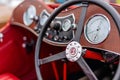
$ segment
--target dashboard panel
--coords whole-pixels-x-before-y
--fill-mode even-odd
[[[70,15],[60,17],[56,17],[52,22],[48,28],[46,32],[45,36],[44,36],[47,41],[58,44],[66,44],[73,39],[74,35],[74,30],[73,29],[75,25],[75,21],[74,14],[68,14]],[[50,15],[46,10],[42,10],[44,11],[40,14],[40,22],[39,26],[36,27],[42,26],[44,25],[44,24],[47,20]],[[39,32],[41,31],[37,31],[42,29],[37,28],[38,30],[36,31]]]
[[[16,25],[20,25],[24,27],[22,28],[30,28],[32,30],[36,25],[37,19],[39,18],[37,18],[44,9],[46,9],[50,14],[53,10],[53,9],[47,6],[43,1],[37,0],[32,0],[28,1],[30,0],[26,0],[24,1],[18,6],[17,6],[13,12],[11,19],[11,24]]]
[[[119,47],[120,41],[120,35],[117,28],[115,23],[111,16],[104,10],[102,8],[95,5],[90,4],[87,10],[87,12],[84,23],[83,30],[83,31],[80,38],[80,44],[84,47],[91,47],[100,49],[109,50],[118,53],[120,53],[120,45]],[[80,16],[82,9],[81,7],[77,7],[72,9],[63,11],[54,19],[48,28],[43,40],[45,42],[51,45],[58,46],[66,46],[73,38],[75,33],[78,26],[77,25],[79,22]],[[46,21],[50,15],[53,10],[40,3],[40,2],[35,0],[31,1],[26,1],[20,5],[14,10],[13,15],[11,18],[11,24],[13,25],[17,25],[21,26],[21,27],[26,29],[33,33],[36,36],[38,36],[42,27],[43,27]],[[94,20],[101,19],[106,21],[106,23],[103,23],[101,26],[104,28],[103,26],[107,26],[105,32],[104,30],[99,31],[98,29],[96,29],[94,29],[98,31],[97,33],[93,33],[92,35],[87,34],[85,31],[86,27],[85,25],[88,25],[88,28],[90,28],[91,24],[89,24],[89,20],[90,22],[93,17],[93,21],[95,16],[97,15],[101,16],[99,17],[97,16],[98,17]],[[30,5],[34,6],[36,10],[36,16],[32,22],[28,25],[25,24],[23,17],[26,11],[29,9]],[[102,33],[107,35],[101,39],[101,41],[96,42],[98,36],[99,36],[102,34],[98,35],[98,33]],[[111,4],[120,14],[120,7],[116,5]],[[98,24],[94,22],[91,22],[95,25],[98,25],[100,26],[101,22],[98,20]],[[92,39],[95,38],[96,40]],[[92,37],[93,34],[94,37]],[[90,38],[91,35],[92,38]],[[86,37],[87,35],[88,37]],[[21,13],[18,13],[19,12]],[[94,27],[93,25],[92,26]]]

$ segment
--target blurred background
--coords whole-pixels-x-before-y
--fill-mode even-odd
[[[20,3],[24,1],[25,0],[0,0],[0,28],[6,24],[6,23],[10,18],[15,7],[20,4]],[[43,1],[48,4],[60,3],[60,4],[66,1],[69,1],[67,0],[40,0]],[[106,2],[111,3],[119,3],[120,5],[120,0],[105,0]]]

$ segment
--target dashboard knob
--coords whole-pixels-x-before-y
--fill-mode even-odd
[[[55,37],[54,35],[54,39],[56,42],[59,38],[60,37],[56,35]]]
[[[34,28],[34,31],[37,31],[38,29],[38,27],[36,25]]]
[[[63,39],[67,40],[69,38],[67,36],[63,36]]]
[[[60,21],[59,21],[55,21],[51,23],[50,27],[58,31],[59,29],[60,31],[61,23]]]
[[[36,22],[38,22],[39,18],[38,16],[30,16],[30,19]]]
[[[72,24],[72,29],[76,29],[77,27],[77,25],[76,24]]]
[[[34,29],[35,32],[39,34],[41,30],[39,27],[35,26]]]

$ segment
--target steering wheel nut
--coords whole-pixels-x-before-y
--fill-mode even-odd
[[[66,56],[69,61],[73,62],[77,61],[80,57],[82,53],[82,47],[78,42],[74,41],[70,42],[67,46],[66,51]]]

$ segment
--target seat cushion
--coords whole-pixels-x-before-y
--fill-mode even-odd
[[[10,73],[5,73],[0,75],[0,80],[21,80],[18,78],[14,75]]]

